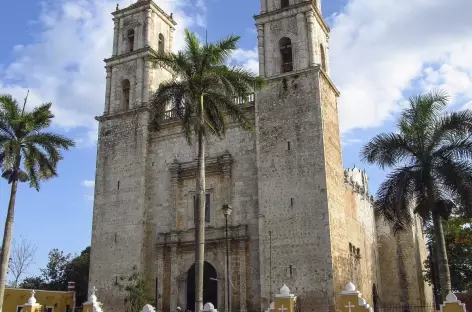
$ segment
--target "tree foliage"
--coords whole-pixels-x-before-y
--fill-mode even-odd
[[[15,205],[19,182],[29,182],[29,186],[39,191],[40,181],[49,179],[57,176],[57,166],[62,157],[63,150],[67,150],[76,145],[73,141],[61,135],[47,131],[51,125],[54,117],[51,110],[51,103],[42,104],[30,111],[25,111],[26,98],[22,106],[10,95],[0,95],[0,168],[3,176],[11,186],[9,201],[5,223],[0,264],[0,312],[2,311],[6,280],[9,264]]]
[[[401,230],[412,225],[412,211],[420,215],[425,222],[432,220],[435,234],[438,267],[442,297],[450,291],[450,277],[441,219],[447,219],[459,202],[466,211],[472,211],[472,137],[472,111],[468,110],[453,112],[447,112],[448,97],[444,92],[438,91],[411,97],[408,105],[397,119],[397,132],[379,134],[363,147],[361,155],[364,160],[377,165],[382,169],[389,168],[393,169],[378,189],[375,207],[396,230]]]
[[[451,287],[454,292],[472,292],[472,230],[470,220],[462,217],[455,216],[444,222],[443,223],[445,237],[446,247],[451,275]],[[428,283],[433,284],[431,268],[431,256],[430,254],[425,262],[425,279]],[[435,244],[434,229],[429,223],[426,230],[426,233],[428,240],[434,249]]]
[[[153,302],[154,298],[152,295],[152,288],[150,283],[146,279],[144,275],[139,272],[136,267],[133,267],[132,274],[127,277],[120,277],[120,281],[118,284],[121,290],[124,290],[126,295],[124,301],[125,308],[125,312],[140,312],[145,305]]]
[[[153,129],[159,131],[165,119],[165,112],[171,110],[173,115],[179,120],[185,137],[190,145],[195,140],[198,145],[195,209],[195,259],[196,267],[195,290],[196,312],[200,312],[203,307],[203,277],[205,234],[205,140],[208,136],[215,136],[221,139],[225,136],[231,122],[245,129],[253,129],[252,120],[245,113],[244,107],[236,102],[236,98],[245,98],[257,88],[262,87],[262,80],[253,73],[241,67],[227,65],[230,57],[237,49],[238,36],[229,36],[215,43],[201,43],[195,34],[185,30],[185,49],[176,53],[161,51],[151,56],[150,60],[155,66],[163,68],[172,73],[172,79],[162,82],[150,101],[151,114],[150,125]]]
[[[66,291],[68,287],[68,282],[75,282],[76,300],[77,305],[80,305],[87,300],[88,292],[88,283],[90,256],[90,247],[87,247],[78,255],[74,257],[70,254],[66,254],[62,251],[55,249],[51,250],[48,256],[48,262],[45,268],[41,269],[41,275],[39,276],[25,278],[19,286],[20,288],[52,290],[59,291]]]

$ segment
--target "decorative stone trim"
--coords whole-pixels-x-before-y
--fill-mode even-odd
[[[239,244],[239,251],[238,249],[239,257],[239,266],[240,288],[240,312],[246,312],[247,310],[247,299],[246,292],[247,288],[246,275],[247,274],[246,269],[246,241],[240,241]]]
[[[170,261],[171,269],[171,273],[170,280],[171,278],[170,297],[170,307],[171,311],[175,311],[177,307],[178,293],[178,288],[177,281],[179,266],[178,262],[177,251],[177,246],[175,245],[171,247]]]
[[[163,233],[158,234],[156,246],[159,249],[165,246],[176,246],[193,245],[195,242],[195,235],[194,228],[190,230],[182,231],[175,231]],[[230,241],[242,241],[240,240],[249,241],[249,236],[247,230],[247,225],[239,225],[237,226],[232,226],[228,227],[228,235]],[[206,243],[225,242],[225,227],[217,228],[207,227],[205,233],[205,239]]]
[[[122,9],[119,9],[111,13],[115,17],[123,17],[149,9],[149,5],[152,10],[160,16],[162,20],[172,27],[178,24],[176,22],[173,18],[172,14],[168,15],[165,11],[160,8],[157,4],[150,0],[142,0]]]
[[[446,299],[443,304],[440,305],[440,311],[443,312],[466,312],[466,308],[465,304],[458,300],[456,296],[451,292],[446,296]]]
[[[109,114],[105,114],[101,116],[96,116],[95,119],[96,120],[100,122],[116,119],[117,119],[125,115],[137,114],[141,112],[149,112],[149,108],[147,107],[147,103],[142,103],[141,106],[132,109],[121,111],[115,113]]]
[[[164,285],[163,278],[164,280],[164,260],[163,249],[158,249],[157,252],[157,268],[158,286],[158,290],[160,294],[162,294]],[[159,295],[157,299],[157,307],[156,307],[158,311],[163,311],[163,306],[162,295]]]
[[[222,156],[214,158],[205,158],[205,167],[206,175],[213,174],[224,174],[231,171],[232,157],[229,152],[225,152]],[[179,163],[176,159],[168,170],[172,170],[173,174],[177,174],[179,180],[187,178],[195,178],[196,176],[198,164],[198,160],[196,159],[190,162]]]

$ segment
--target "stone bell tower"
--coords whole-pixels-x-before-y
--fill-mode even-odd
[[[146,194],[149,146],[148,117],[148,99],[161,82],[170,78],[170,73],[163,69],[153,69],[148,60],[149,55],[158,51],[170,51],[176,22],[151,0],[139,0],[133,4],[112,13],[114,22],[114,37],[111,57],[105,60],[106,76],[106,95],[103,115],[96,118],[99,122],[99,132],[91,251],[90,288],[96,286],[100,291],[104,305],[111,311],[118,311],[122,306],[124,296],[118,285],[121,277],[129,277],[134,267],[141,272],[148,270],[149,260],[152,256],[152,244],[147,243],[150,236],[151,222],[148,217],[148,206]]]
[[[338,91],[329,78],[329,63],[327,50],[329,29],[322,16],[320,0],[261,0],[261,14],[255,17],[257,27],[260,75],[267,81],[266,87],[256,94],[256,106],[259,213],[261,217],[259,224],[261,289],[262,305],[266,307],[279,285],[287,284],[300,299],[306,309],[317,306],[334,306],[334,294],[336,274],[333,264],[335,249],[332,244],[336,212],[344,203],[343,175],[337,106]]]

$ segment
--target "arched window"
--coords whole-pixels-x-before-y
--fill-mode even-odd
[[[158,45],[158,52],[160,53],[164,53],[165,51],[165,39],[163,35],[164,34],[159,34],[158,40],[159,38]]]
[[[126,79],[122,81],[122,94],[121,103],[122,109],[127,109],[129,108],[130,100],[130,81],[127,79]]]
[[[321,66],[324,72],[325,71],[326,73],[326,63],[325,52],[324,48],[322,44],[320,44],[320,52],[321,62]]]
[[[280,0],[281,2],[281,8],[284,8],[289,6],[289,0]]]
[[[135,33],[133,29],[129,29],[127,33],[128,45],[128,52],[130,52],[134,51],[134,43]]]
[[[293,58],[291,41],[289,38],[285,37],[279,41],[279,45],[281,56],[281,71],[282,73],[289,72],[293,71]]]

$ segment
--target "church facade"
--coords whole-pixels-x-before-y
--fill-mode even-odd
[[[322,16],[320,0],[261,0],[261,12],[256,17],[260,75],[268,81],[264,89],[237,101],[254,121],[256,131],[248,132],[231,125],[225,139],[208,138],[206,154],[206,181],[207,195],[204,301],[213,303],[219,311],[259,311],[267,308],[280,287],[285,283],[298,297],[300,310],[313,311],[315,306],[322,306],[331,311],[335,310],[337,296],[348,281],[353,281],[369,302],[423,304],[431,303],[431,290],[423,281],[421,273],[426,255],[424,239],[419,220],[410,230],[394,236],[389,226],[374,213],[366,173],[356,168],[343,170],[337,108],[338,91],[330,78],[328,47],[329,28]],[[148,128],[149,114],[147,103],[152,93],[172,75],[164,69],[152,67],[147,58],[154,51],[171,51],[176,21],[151,0],[139,0],[128,7],[113,12],[115,26],[112,56],[105,60],[107,73],[104,114],[98,118],[99,129],[90,269],[90,285],[99,288],[101,300],[108,311],[122,311],[124,294],[119,286],[121,278],[129,276],[134,268],[143,273],[157,292],[157,311],[194,310],[194,208],[196,161],[196,147],[188,145],[170,107],[162,117],[165,121],[162,130],[155,133]],[[229,290],[226,281],[225,217],[221,209],[227,203],[235,209],[228,219],[229,245]]]

